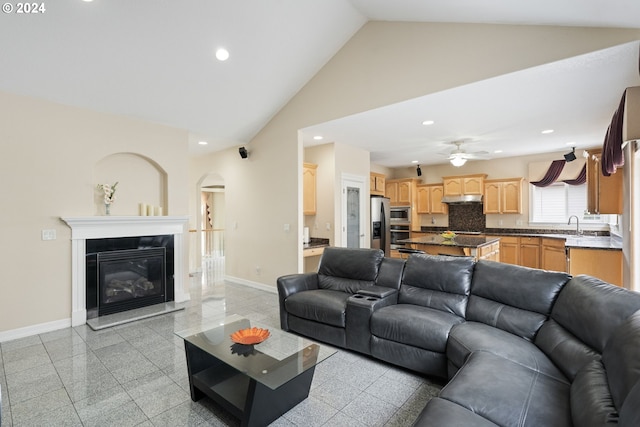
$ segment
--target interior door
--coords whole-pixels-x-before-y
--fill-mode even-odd
[[[364,177],[356,177],[344,178],[343,176],[342,191],[342,246],[350,248],[360,248],[365,247],[366,212]]]

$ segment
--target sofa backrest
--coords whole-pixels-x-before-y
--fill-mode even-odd
[[[464,318],[471,284],[475,261],[471,257],[456,257],[419,254],[412,254],[406,261],[398,299],[398,303],[419,305],[458,315]]]
[[[502,263],[482,260],[476,264],[474,272],[466,315],[466,320],[480,322],[501,329],[528,340],[532,341],[539,329],[547,319],[553,305],[560,291],[570,277],[567,273],[554,272]]]
[[[323,252],[318,269],[318,288],[334,290],[350,293],[355,293],[362,289],[369,287],[374,286],[384,254],[383,250],[377,249],[362,249],[331,247],[327,247]]]
[[[561,291],[553,308],[549,321],[543,325],[535,339],[535,343],[563,372],[572,381],[580,368],[591,361],[599,359],[607,342],[613,333],[631,314],[640,309],[640,294],[612,285],[590,276],[580,275],[571,279]]]

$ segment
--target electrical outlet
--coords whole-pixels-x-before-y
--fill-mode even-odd
[[[255,268],[256,272],[256,275],[260,276],[261,272],[261,268],[260,266],[256,266]]]
[[[516,225],[521,226],[523,225],[523,221],[521,220],[517,220],[516,223]]]
[[[502,219],[501,218],[498,222],[499,227],[500,226],[503,226],[503,222],[504,223]]]
[[[431,217],[431,224],[436,224],[437,221],[436,221],[435,217]]]
[[[54,229],[43,229],[42,232],[41,237],[42,235],[42,240],[46,241],[47,240],[56,240],[57,236],[56,235],[56,230]]]
[[[331,230],[331,223],[327,222],[326,225],[326,230],[329,231]]]
[[[286,223],[285,223],[283,228],[285,232],[289,232],[290,230],[290,224]]]

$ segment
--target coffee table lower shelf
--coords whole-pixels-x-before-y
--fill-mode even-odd
[[[315,367],[309,369],[277,388],[272,389],[251,378],[242,372],[230,366],[194,345],[186,341],[185,342],[191,397],[193,401],[197,401],[206,396],[212,399],[235,417],[241,419],[241,426],[262,426],[271,423],[299,403],[308,397]]]

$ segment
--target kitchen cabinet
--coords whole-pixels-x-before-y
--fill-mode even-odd
[[[372,172],[370,174],[370,195],[385,196],[386,176],[383,174]]]
[[[567,263],[567,258],[565,245],[565,241],[562,239],[542,238],[541,247],[541,268],[545,270],[557,271],[564,272],[568,272]]]
[[[522,214],[522,186],[523,178],[509,178],[511,179],[489,180],[484,181],[484,189],[483,212],[486,214],[510,214],[514,213],[518,214]]]
[[[495,243],[478,248],[478,254],[477,256],[478,260],[487,260],[499,262],[501,260],[500,253],[500,242],[493,242]]]
[[[316,215],[316,182],[317,164],[305,163],[303,165],[303,215]]]
[[[414,207],[413,196],[414,198],[416,193],[415,188],[417,179],[397,179],[395,180],[386,180],[385,189],[385,194],[390,200],[390,206],[409,206]]]
[[[484,180],[487,175],[485,174],[477,174],[475,175],[455,176],[447,177],[443,177],[444,196],[479,195],[482,195],[484,190]]]
[[[444,188],[442,184],[420,184],[416,186],[417,198],[417,214],[444,214],[448,213],[448,208],[446,204],[442,203],[442,199],[444,192]]]
[[[500,261],[506,263],[536,268],[540,268],[540,249],[541,239],[537,237],[499,236],[500,238]]]
[[[541,239],[537,237],[520,237],[520,258],[519,265],[527,267],[536,268],[540,268],[540,251]]]
[[[569,273],[574,276],[581,274],[585,274],[596,277],[606,282],[619,286],[623,286],[623,263],[621,250],[615,250],[580,248],[571,247],[569,250]]]
[[[590,213],[599,214],[622,214],[623,193],[622,192],[623,183],[622,168],[618,168],[617,172],[607,177],[602,174],[601,162],[601,149],[588,150],[589,156],[586,163],[587,169],[587,192],[588,196],[587,209]]]

